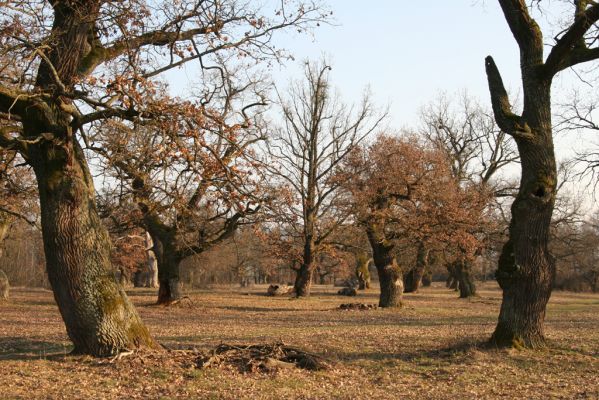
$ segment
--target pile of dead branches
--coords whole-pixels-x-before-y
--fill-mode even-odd
[[[255,345],[250,345],[246,346],[221,344],[210,355],[204,356],[200,356],[197,360],[197,366],[200,368],[229,368],[233,367],[243,373],[262,372],[274,372],[281,369],[297,368],[315,371],[329,369],[329,364],[323,358],[286,345],[282,343],[273,343],[275,344]]]
[[[375,304],[352,303],[351,303],[347,303],[345,304],[341,304],[338,309],[345,310],[349,310],[347,311],[356,310],[361,311],[370,310],[374,310],[378,308],[379,307]]]

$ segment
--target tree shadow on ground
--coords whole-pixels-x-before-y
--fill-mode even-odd
[[[54,359],[63,358],[71,352],[72,348],[70,344],[66,344],[62,342],[55,342],[22,337],[0,337],[0,361],[5,360],[25,360],[48,359]]]

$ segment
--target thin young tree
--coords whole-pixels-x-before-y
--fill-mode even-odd
[[[274,163],[269,171],[290,193],[290,203],[281,205],[277,213],[286,220],[303,247],[300,265],[296,268],[295,293],[297,297],[309,296],[313,272],[316,267],[316,256],[329,238],[348,217],[347,213],[338,206],[340,183],[332,179],[339,165],[355,147],[379,126],[386,114],[375,111],[367,92],[359,105],[344,105],[331,86],[329,74],[332,68],[325,61],[305,63],[303,80],[294,82],[286,95],[280,95],[279,101],[284,125],[269,144],[269,151]]]
[[[490,341],[498,346],[541,347],[545,346],[544,319],[555,273],[555,262],[548,249],[550,226],[556,196],[557,174],[553,140],[551,98],[552,79],[561,71],[599,58],[599,50],[596,46],[596,23],[599,19],[599,3],[587,0],[572,1],[571,16],[564,19],[565,23],[562,30],[557,34],[546,58],[544,52],[546,45],[541,28],[533,16],[534,2],[530,6],[525,0],[499,0],[506,21],[519,47],[523,95],[523,110],[520,116],[513,111],[498,68],[491,56],[486,58],[485,63],[494,115],[499,127],[513,137],[516,142],[521,161],[521,176],[519,192],[512,205],[512,217],[509,229],[509,237],[502,250],[498,264],[497,279],[503,291],[503,298],[497,326]]]

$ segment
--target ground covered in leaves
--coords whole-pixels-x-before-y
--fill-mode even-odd
[[[501,350],[485,348],[484,343],[493,330],[500,303],[500,293],[494,283],[483,285],[479,298],[461,301],[455,293],[439,285],[405,296],[405,308],[397,310],[374,309],[350,311],[338,309],[348,299],[335,294],[336,288],[316,286],[312,298],[305,300],[265,297],[266,287],[191,291],[188,300],[169,308],[153,306],[154,292],[138,288],[129,292],[153,334],[169,351],[131,354],[118,360],[68,356],[70,344],[50,291],[14,288],[9,303],[0,303],[0,399],[74,399],[87,398],[110,399],[160,399],[183,398],[230,399],[430,399],[454,398],[599,399],[599,295],[554,292],[548,310],[546,331],[552,347],[543,351]],[[326,362],[326,369],[295,368],[298,349]],[[355,302],[376,304],[377,290],[358,293]]]

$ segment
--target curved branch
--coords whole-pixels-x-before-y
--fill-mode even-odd
[[[507,92],[505,88],[499,71],[492,57],[488,56],[485,60],[486,71],[488,80],[488,84],[492,102],[492,106],[497,124],[503,131],[508,133],[516,139],[532,139],[532,133],[531,129],[521,116],[514,114],[512,111]]]

